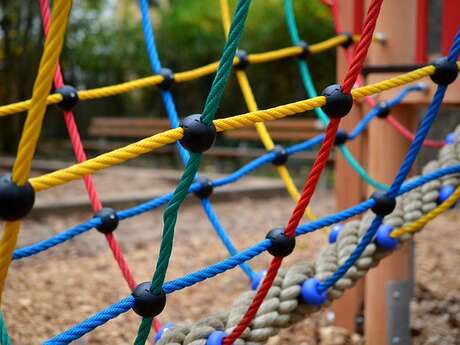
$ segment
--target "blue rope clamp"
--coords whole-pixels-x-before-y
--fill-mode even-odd
[[[382,224],[378,229],[375,238],[375,242],[377,245],[379,247],[386,250],[393,250],[400,243],[399,239],[395,238],[393,238],[390,236],[393,230],[393,226],[386,224]]]
[[[208,337],[206,343],[206,345],[221,345],[224,339],[227,335],[227,333],[222,331],[213,331]]]
[[[302,283],[300,298],[306,303],[310,305],[317,306],[324,304],[327,300],[327,292],[320,292],[318,288],[319,288],[320,281],[315,278],[310,278],[306,280]]]
[[[338,237],[344,226],[344,224],[340,223],[335,225],[334,225],[329,233],[328,237],[328,241],[331,245],[332,244],[336,242]]]

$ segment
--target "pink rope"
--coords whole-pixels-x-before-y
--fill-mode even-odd
[[[74,113],[71,111],[64,111],[64,118],[76,160],[80,163],[88,159],[87,158],[75,120]],[[110,234],[104,234],[108,244],[124,278],[131,290],[133,290],[137,285],[134,279],[134,277],[123,255],[120,247],[114,235],[111,232]],[[99,212],[102,208],[102,204],[97,192],[91,175],[84,176],[84,184],[94,212]],[[39,0],[40,10],[44,34],[47,36],[48,34],[50,22],[50,12],[48,0]],[[54,76],[54,86],[58,89],[64,86],[63,74],[59,63],[58,62]],[[157,332],[162,327],[158,320],[154,319],[153,322],[153,327]]]

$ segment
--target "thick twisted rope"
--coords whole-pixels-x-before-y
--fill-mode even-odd
[[[304,212],[310,201],[329,156],[333,146],[336,135],[340,122],[340,118],[332,118],[326,129],[326,134],[303,188],[302,193],[288,221],[287,225],[284,229],[284,234],[288,237],[293,237],[297,227]],[[376,22],[383,0],[373,0],[370,5],[362,37],[357,47],[353,61],[346,75],[342,88],[342,92],[346,93],[350,93],[352,87],[358,76],[370,45]],[[229,335],[224,338],[223,345],[230,345],[241,336],[241,335],[251,323],[274,281],[283,259],[282,257],[274,257],[269,266],[266,274],[249,307],[241,319]]]
[[[407,177],[429,131],[438,113],[447,89],[447,85],[438,85],[435,94],[429,107],[421,122],[416,134],[414,140],[410,145],[403,162],[387,193],[388,198],[395,198],[402,184]],[[318,291],[323,292],[340,280],[359,258],[376,233],[383,220],[382,216],[377,214],[371,224],[367,231],[348,259],[331,276],[318,286]],[[447,58],[449,62],[455,62],[460,54],[460,29],[455,37]]]
[[[234,268],[244,262],[248,261],[266,251],[271,245],[271,241],[266,239],[250,247],[233,256],[211,265],[164,284],[163,288],[166,294],[169,294],[194,285],[205,280],[212,278],[226,271]],[[69,342],[77,339],[104,323],[127,311],[134,302],[132,295],[102,310],[57,336],[49,340],[51,345],[54,339],[65,337]],[[296,231],[296,236],[300,236],[346,220],[350,218],[363,213],[375,205],[374,199],[369,199],[350,208],[324,218],[301,225]],[[434,168],[434,171],[428,172],[424,175],[420,177],[407,182],[401,188],[398,195],[403,195],[415,189],[430,183],[437,179],[444,178],[449,175],[454,174],[460,174],[460,163],[456,165],[440,169]],[[124,311],[120,311],[118,307],[123,304]]]
[[[277,334],[282,328],[286,328],[319,310],[319,307],[310,306],[301,302],[300,293],[302,284],[306,279],[314,277],[322,281],[328,278],[348,258],[367,230],[372,220],[372,214],[368,213],[361,221],[350,221],[344,225],[335,243],[326,245],[320,252],[315,262],[302,261],[286,270],[280,270],[274,283],[250,326],[234,344],[242,345],[246,344],[257,345],[266,343],[269,338]],[[236,298],[230,310],[219,314],[206,317],[192,325],[179,325],[167,331],[159,341],[157,345],[205,345],[209,335],[215,331],[231,331],[235,325],[235,321],[242,316],[254,297],[255,291],[247,291]],[[398,198],[396,209],[383,220],[384,224],[403,228],[411,223],[416,216],[424,217],[436,209],[436,203],[443,178],[438,178],[427,183]],[[328,290],[328,302],[323,306],[329,306],[330,302],[341,297],[345,291],[350,288],[383,258],[391,254],[393,250],[385,250],[372,243],[366,249],[350,270]],[[445,145],[450,149],[439,151],[439,161],[429,162],[422,171],[428,173],[437,169],[450,153],[452,148],[456,153],[455,161],[460,162],[460,151],[455,149],[460,143],[460,135],[458,135],[455,144]],[[392,234],[404,241],[412,237],[398,232],[394,230]],[[460,134],[460,125],[455,132]],[[457,177],[457,190],[460,184]]]

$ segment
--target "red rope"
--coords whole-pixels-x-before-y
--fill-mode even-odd
[[[340,118],[336,119],[331,119],[326,130],[325,138],[316,157],[315,161],[303,187],[302,193],[290,217],[287,225],[284,230],[284,234],[289,237],[295,236],[295,232],[315,190],[322,172],[326,165],[331,151],[333,147],[336,135],[340,122]],[[358,44],[355,54],[342,86],[342,91],[346,93],[350,92],[359,75],[372,39],[373,34],[380,9],[383,0],[373,0],[369,8],[364,27],[362,38]],[[239,338],[246,328],[249,327],[274,281],[283,259],[282,257],[274,257],[270,264],[266,275],[251,304],[245,314],[236,326],[228,336],[224,338],[223,345],[231,345],[235,340]]]
[[[415,137],[413,133],[403,126],[400,122],[396,120],[396,118],[390,115],[386,118],[386,119],[388,123],[392,125],[399,133],[410,141],[413,141]],[[424,146],[434,148],[440,148],[444,146],[444,142],[442,141],[426,139],[424,142]]]
[[[76,159],[78,163],[85,161],[87,158],[75,120],[74,115],[72,111],[64,111],[64,118]],[[120,247],[113,234],[105,234],[105,237],[122,274],[130,289],[132,290],[137,286],[132,273],[123,255]],[[84,176],[84,184],[94,212],[96,212],[102,209],[102,205],[91,176],[89,175]],[[43,29],[46,37],[48,34],[50,22],[50,12],[48,0],[39,0]],[[58,62],[54,76],[54,86],[58,89],[64,86],[63,76],[60,64]],[[156,332],[162,327],[161,326],[158,320],[154,319],[152,324]]]
[[[322,2],[329,7],[334,20],[336,33],[342,32],[343,28],[340,20],[339,11],[339,5],[337,0],[325,1]],[[390,115],[386,119],[387,123],[391,125],[394,129],[404,137],[411,141],[415,138],[414,134],[402,125],[395,117]],[[443,146],[444,142],[440,140],[433,140],[427,139],[422,143],[426,147],[435,148],[439,148]],[[376,107],[376,102],[371,96],[366,96],[364,99],[367,104],[371,107]],[[346,49],[345,52],[346,59],[350,65],[353,54],[350,49]],[[363,81],[361,76],[359,76],[356,82],[356,86],[360,86],[364,85]]]
[[[376,24],[383,0],[375,0],[371,2],[363,29],[362,33],[361,38],[356,48],[353,59],[350,65],[344,81],[342,87],[342,91],[346,93],[350,92],[360,73],[362,66],[367,55],[368,50],[372,41],[375,28]]]

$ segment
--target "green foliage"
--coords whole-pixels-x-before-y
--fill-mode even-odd
[[[92,88],[117,83],[152,74],[145,47],[137,1],[80,0],[74,2],[64,52],[61,58],[66,81],[80,88]],[[177,71],[182,71],[218,60],[224,43],[224,36],[220,15],[219,0],[159,0],[152,1],[151,10],[159,53],[163,65]],[[11,48],[5,53],[5,30],[0,31],[0,76],[7,82],[0,85],[0,90],[7,88],[8,97],[2,97],[6,92],[0,92],[2,104],[29,97],[43,43],[37,4],[33,1],[20,0],[13,2],[3,0],[4,4],[0,9],[3,24],[7,18],[23,35],[21,39],[10,32],[8,37]],[[251,7],[241,46],[249,52],[259,52],[289,46],[290,42],[284,17],[282,0],[254,0]],[[292,59],[263,65],[251,66],[248,71],[260,107],[269,107],[305,97],[296,65]],[[157,89],[147,89],[105,99],[80,103],[78,107],[78,123],[83,127],[88,124],[92,116],[148,116],[164,117],[165,113]],[[299,0],[294,2],[301,38],[313,44],[334,35],[328,11],[318,0]],[[201,80],[174,86],[173,90],[180,115],[200,112],[212,81],[212,76]],[[334,52],[327,52],[310,58],[314,79],[320,89],[334,79]],[[244,101],[234,79],[230,79],[219,114],[227,115],[245,111]],[[44,134],[48,136],[65,136],[65,129],[59,116],[53,114],[48,116]],[[230,0],[230,6],[234,9],[235,1]],[[8,78],[3,78],[2,73],[8,73]],[[28,31],[20,29],[28,25]]]

